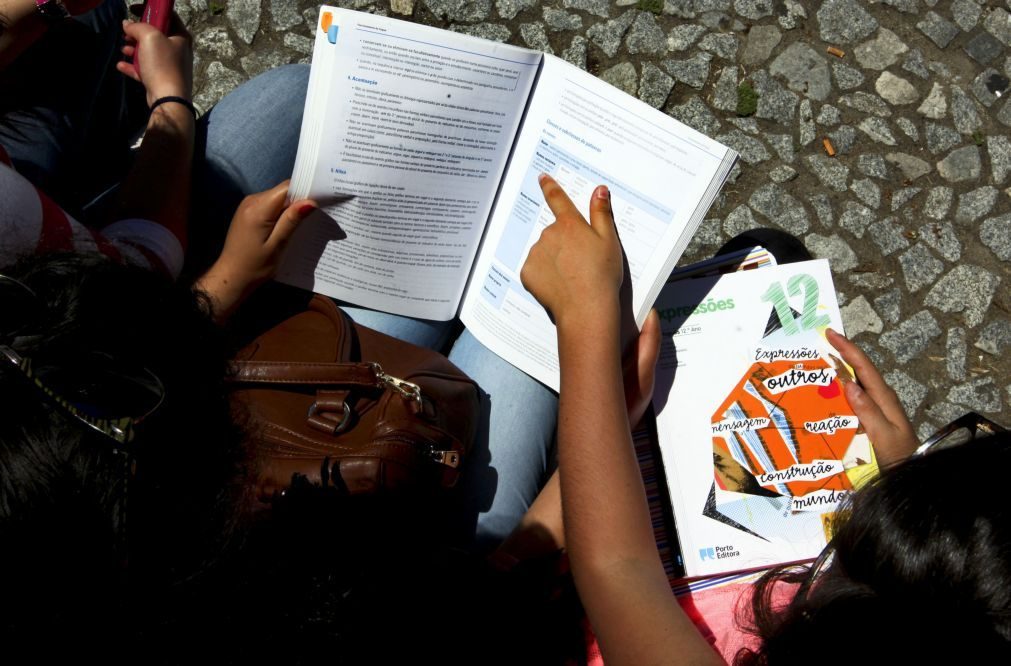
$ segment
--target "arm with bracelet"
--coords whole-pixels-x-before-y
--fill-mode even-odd
[[[151,22],[123,22],[127,41],[122,53],[134,62],[119,62],[116,67],[120,72],[144,85],[151,114],[137,158],[121,189],[116,214],[117,218],[140,218],[155,221],[170,231],[180,243],[180,250],[185,249],[195,125],[195,110],[192,104],[192,50],[190,37],[176,15],[172,15],[167,34],[157,27],[166,14],[150,14],[145,7],[145,14],[159,19]]]

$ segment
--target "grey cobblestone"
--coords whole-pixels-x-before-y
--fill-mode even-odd
[[[986,220],[981,224],[979,235],[981,241],[1003,262],[1011,261],[1011,214],[1005,214],[1000,216],[993,217]]]
[[[875,70],[884,70],[897,62],[900,56],[909,50],[908,46],[893,32],[886,28],[882,27],[875,38],[861,44],[854,49],[854,58],[865,68]]]
[[[728,135],[753,163],[739,162],[713,211],[691,243],[683,261],[701,260],[738,231],[770,225],[797,233],[817,255],[830,256],[850,323],[863,330],[859,339],[887,376],[902,384],[906,406],[916,410],[926,431],[943,424],[954,411],[978,410],[1011,426],[1011,356],[1007,342],[1011,253],[1011,64],[1008,2],[900,0],[829,0],[823,3],[764,0],[665,0],[661,13],[646,12],[637,0],[551,0],[336,0],[340,6],[399,17],[496,40],[554,50],[566,60],[639,95],[643,101],[711,136]],[[268,67],[308,59],[319,5],[303,0],[177,0],[176,6],[195,38],[195,103],[204,112],[233,87]],[[737,117],[737,87],[746,81],[759,94],[756,114]],[[928,342],[902,351],[903,362],[891,352],[903,335]],[[831,139],[837,154],[828,158],[820,139]],[[830,44],[848,52],[841,59],[824,52]]]
[[[856,129],[848,125],[842,125],[828,134],[836,152],[841,155],[845,155],[850,153],[856,143],[857,137]]]
[[[840,227],[848,231],[857,238],[862,238],[869,225],[877,218],[874,211],[867,207],[852,201],[847,201],[844,205],[844,209],[838,223]]]
[[[872,223],[868,229],[871,238],[880,250],[883,256],[887,256],[895,252],[909,247],[909,242],[905,236],[903,228],[895,217],[889,217],[882,220]]]
[[[887,176],[887,166],[883,157],[878,154],[863,154],[858,157],[857,164],[857,168],[863,175],[874,178],[882,179]]]
[[[927,222],[918,229],[918,236],[944,259],[950,262],[957,262],[961,256],[962,247],[955,230],[950,222]]]
[[[974,343],[975,347],[985,352],[994,356],[998,356],[1004,353],[1011,345],[1011,321],[1004,319],[996,319],[987,324],[982,330]]]
[[[850,188],[859,200],[869,207],[875,209],[879,208],[881,203],[881,193],[880,188],[871,180],[866,178],[864,179],[856,179],[851,183]]]
[[[989,213],[997,202],[998,190],[991,186],[984,186],[961,195],[955,215],[955,220],[960,223],[971,223]]]
[[[922,310],[879,337],[879,343],[891,352],[899,363],[903,364],[920,356],[932,340],[940,336],[942,332],[933,316],[928,310]]]
[[[908,291],[914,293],[933,282],[936,278],[944,272],[945,264],[933,256],[924,244],[918,243],[907,251],[899,255],[899,262],[902,269]]]
[[[894,324],[898,322],[901,316],[901,302],[902,292],[899,288],[894,288],[875,298],[873,302],[875,307],[887,323]]]
[[[940,220],[946,218],[954,198],[954,189],[944,186],[938,186],[931,189],[928,193],[926,201],[923,208],[923,213],[928,217],[936,220]]]
[[[909,418],[915,418],[916,413],[928,393],[927,387],[901,370],[895,370],[886,374],[884,378],[895,391],[904,410]]]
[[[987,412],[995,412],[1000,410],[1000,390],[992,377],[981,377],[951,388],[947,397],[949,401],[963,405],[967,407],[973,405]]]
[[[781,31],[774,26],[764,25],[757,25],[750,28],[740,59],[741,63],[747,65],[755,65],[763,63],[769,58],[772,52],[782,39]]]
[[[885,157],[886,161],[892,163],[900,170],[906,181],[911,182],[929,173],[932,169],[929,163],[906,153],[888,153]]]
[[[892,193],[891,198],[891,211],[894,212],[900,209],[922,191],[922,188],[916,187],[908,187],[893,191]]]
[[[938,281],[927,294],[924,303],[945,313],[963,312],[966,325],[970,328],[974,328],[984,321],[984,316],[991,302],[1000,279],[982,267],[960,263]]]
[[[960,327],[948,328],[946,344],[946,368],[949,378],[956,381],[963,381],[966,377],[966,360],[967,356],[966,339],[966,332],[964,328]]]
[[[830,260],[833,270],[841,273],[851,270],[857,266],[859,262],[855,253],[845,241],[837,235],[825,236],[815,233],[808,235],[806,244],[812,255],[816,258],[821,258]]]
[[[900,117],[895,120],[896,125],[903,133],[915,143],[919,141],[919,133],[914,122],[905,117]]]
[[[932,41],[937,47],[942,49],[946,48],[959,33],[959,28],[935,12],[931,11],[926,16],[921,22],[917,23],[917,28]]]
[[[865,332],[877,334],[883,330],[883,322],[862,294],[843,306],[840,313],[847,336],[854,337]]]

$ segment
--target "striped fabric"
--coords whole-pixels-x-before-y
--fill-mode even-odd
[[[173,278],[178,276],[182,268],[184,255],[181,243],[171,232],[161,225],[150,220],[130,219],[119,221],[98,230],[90,229],[69,216],[51,199],[14,170],[6,152],[0,146],[0,265],[12,263],[22,256],[52,252],[100,253],[118,261],[161,272]]]

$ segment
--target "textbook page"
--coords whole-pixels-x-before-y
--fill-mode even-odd
[[[520,134],[462,305],[461,319],[479,340],[504,359],[557,391],[559,385],[556,332],[546,313],[521,284],[519,274],[531,246],[537,241],[543,228],[555,220],[540,191],[538,176],[543,171],[555,178],[586,217],[593,188],[602,183],[610,188],[613,213],[632,276],[632,306],[639,326],[723,182],[737,155],[731,150],[560,59],[547,55]]]
[[[446,320],[454,317],[533,82],[542,57],[540,53],[425,26],[324,6],[317,22],[312,68],[290,198],[312,197],[336,223],[316,214],[301,223],[279,272],[279,280],[360,305],[413,317]]]
[[[836,509],[850,492],[876,471],[869,440],[844,396],[843,384],[853,379],[851,371],[825,339],[826,327],[843,330],[828,261],[815,260],[670,283],[655,304],[661,319],[662,339],[653,402],[656,413],[657,434],[686,574],[691,577],[762,568],[816,557],[830,537]]]

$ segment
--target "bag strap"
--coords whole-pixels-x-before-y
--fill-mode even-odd
[[[299,384],[303,385],[357,387],[379,389],[391,389],[407,399],[421,403],[422,396],[420,386],[411,382],[386,374],[378,363],[371,362],[351,363],[299,362],[259,361],[233,361],[233,372],[227,381],[234,384],[275,385],[279,384],[288,385]]]
[[[232,365],[234,371],[229,378],[230,382],[248,384],[273,384],[344,385],[377,388],[385,387],[383,382],[371,363],[286,362],[282,361],[235,361]]]

